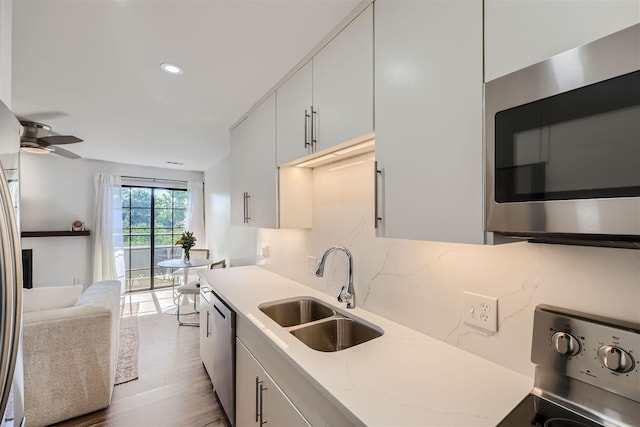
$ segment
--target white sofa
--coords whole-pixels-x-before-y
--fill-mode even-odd
[[[117,365],[120,309],[120,281],[102,281],[91,285],[77,297],[73,289],[38,288],[25,291],[23,325],[24,373],[24,401],[27,424],[31,427],[47,425],[105,408],[110,405]],[[52,297],[56,291],[62,298]],[[51,303],[55,308],[47,307]]]

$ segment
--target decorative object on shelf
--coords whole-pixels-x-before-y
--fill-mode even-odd
[[[184,252],[184,262],[187,263],[190,261],[190,249],[194,246],[197,239],[193,236],[193,232],[183,231],[181,238],[175,243],[183,248]]]
[[[85,231],[84,223],[83,222],[79,220],[76,220],[72,222],[70,229],[70,231],[74,232]]]

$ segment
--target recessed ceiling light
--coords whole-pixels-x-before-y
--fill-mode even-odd
[[[165,62],[160,65],[160,68],[164,71],[169,74],[175,75],[179,75],[183,74],[183,69],[179,66],[175,64]]]

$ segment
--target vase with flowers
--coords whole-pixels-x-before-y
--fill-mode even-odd
[[[174,244],[181,246],[184,251],[184,259],[185,264],[190,262],[190,249],[194,246],[197,239],[193,236],[193,232],[184,231],[179,240]]]

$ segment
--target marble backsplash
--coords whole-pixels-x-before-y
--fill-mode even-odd
[[[472,245],[376,238],[373,226],[373,155],[371,154],[314,169],[313,229],[307,230],[281,230],[259,229],[257,236],[258,265],[334,296],[347,281],[347,258],[341,253],[333,254],[328,261],[323,279],[307,272],[307,254],[320,258],[325,249],[333,245],[344,245],[352,252],[354,260],[354,281],[358,306],[514,370],[533,376],[533,366],[530,361],[531,335],[534,308],[539,303],[549,304],[640,323],[640,251],[634,250],[540,244],[522,242],[492,246]],[[490,333],[468,326],[462,322],[463,308],[463,291],[470,291],[498,298],[498,333]],[[262,257],[260,249],[267,244],[270,248],[270,257]]]

